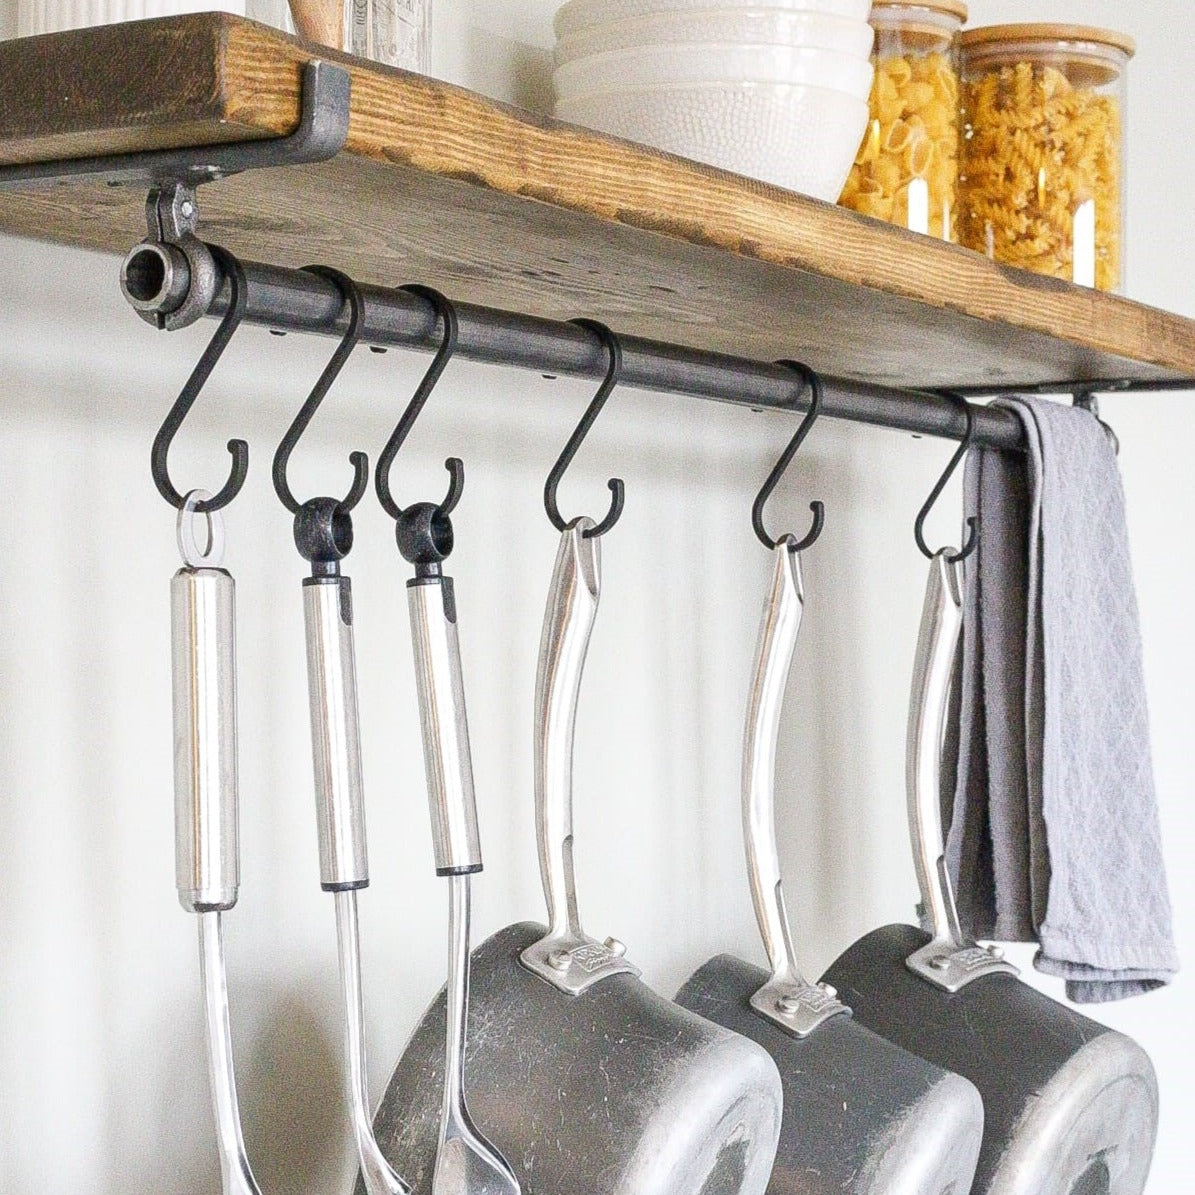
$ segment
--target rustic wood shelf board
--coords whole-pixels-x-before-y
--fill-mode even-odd
[[[997,266],[968,251],[909,234],[829,205],[667,155],[511,109],[447,84],[308,47],[262,25],[220,14],[197,14],[0,43],[0,164],[233,141],[291,133],[299,118],[302,63],[316,56],[345,64],[352,74],[352,116],[346,149],[330,163],[246,173],[201,189],[201,234],[241,255],[282,265],[331,264],[371,284],[429,283],[458,299],[555,318],[594,316],[623,332],[759,359],[796,357],[837,376],[906,387],[1023,385],[1090,379],[1165,380],[1195,376],[1195,322],[1109,295]],[[76,183],[0,193],[0,230],[122,254],[144,235],[144,193],[136,188]]]

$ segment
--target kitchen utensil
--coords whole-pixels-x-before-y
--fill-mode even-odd
[[[208,1064],[224,1195],[260,1195],[243,1146],[234,1069],[221,915],[237,903],[240,879],[237,774],[235,660],[235,581],[223,567],[223,525],[217,510],[199,514],[197,506],[213,501],[209,492],[195,489],[187,494],[178,515],[178,540],[183,563],[171,582],[175,808],[176,884],[182,908],[198,915]]]
[[[951,674],[962,615],[957,558],[944,548],[932,560],[914,670],[907,773],[910,827],[923,906],[931,932],[900,924],[875,930],[846,951],[826,972],[862,1023],[900,1045],[971,1079],[984,1095],[985,1132],[973,1191],[978,1195],[1139,1195],[1145,1185],[1156,1131],[1158,1104],[1156,1077],[1148,1057],[1133,1041],[1055,1002],[1017,979],[1015,970],[995,952],[963,939],[943,855],[938,770]]]
[[[983,1111],[979,1093],[970,1082],[922,1060],[856,1023],[831,986],[809,983],[798,971],[783,891],[775,833],[774,796],[775,762],[783,698],[804,608],[800,558],[795,537],[786,535],[772,545],[773,577],[763,611],[746,723],[742,779],[743,821],[748,873],[755,910],[771,969],[770,973],[730,955],[717,956],[697,970],[676,996],[679,1004],[762,1044],[777,1063],[784,1085],[784,1118],[768,1195],[840,1195],[844,1192],[914,1195],[945,1195],[969,1190],[982,1137]],[[813,404],[794,441],[798,445],[818,415],[821,394],[815,384]],[[763,497],[781,476],[773,472]],[[820,532],[820,516],[806,544]],[[794,453],[787,451],[781,465],[790,463]],[[759,502],[755,522],[762,531]]]
[[[473,960],[472,1023],[464,1065],[471,1107],[500,1150],[511,1162],[528,1195],[762,1195],[771,1169],[780,1117],[780,1083],[773,1064],[763,1049],[674,1005],[646,987],[614,938],[600,943],[581,930],[574,883],[570,768],[577,695],[600,589],[598,529],[589,518],[564,525],[546,614],[537,676],[535,768],[537,831],[550,926],[516,923],[479,946]],[[435,1145],[436,1099],[440,1084],[445,998],[442,992],[414,1032],[384,1098],[374,1127],[418,1195],[427,1195]],[[607,377],[549,479],[544,501],[556,519],[555,484],[618,378],[622,353],[611,333],[602,332],[611,359]],[[611,526],[621,505],[621,482],[611,482],[615,500],[601,527]]]
[[[469,994],[470,876],[482,870],[482,864],[460,658],[453,579],[442,575],[438,561],[416,559],[416,577],[407,583],[437,874],[450,878],[450,936],[446,1046],[441,1120],[432,1195],[519,1195],[520,1187],[508,1164],[485,1139],[470,1118],[464,1095],[464,1062]]]
[[[297,34],[306,41],[338,50],[345,50],[345,5],[342,0],[289,0],[291,13]]]
[[[341,570],[353,544],[352,511],[365,492],[370,475],[366,454],[352,452],[353,481],[345,498],[316,497],[300,503],[290,488],[287,472],[291,454],[360,339],[364,311],[359,289],[349,276],[320,266],[309,269],[335,282],[350,313],[347,328],[332,357],[277,448],[272,469],[275,490],[284,507],[294,516],[294,539],[301,555],[311,565],[311,575],[302,584],[321,887],[334,895],[345,1035],[346,1080],[349,1111],[362,1175],[368,1195],[407,1195],[407,1188],[383,1156],[372,1131],[368,1091],[357,894],[369,885],[369,873],[360,743],[351,581]]]
[[[449,964],[446,1009],[439,1022],[445,1029],[442,1041],[443,1076],[431,1094],[439,1096],[439,1117],[431,1195],[522,1195],[509,1165],[472,1122],[466,1101],[464,1068],[469,1004],[471,875],[483,870],[457,627],[457,610],[452,578],[444,576],[442,565],[451,553],[455,539],[450,518],[464,487],[463,462],[453,457],[446,462],[452,483],[442,503],[420,502],[402,509],[394,499],[389,480],[395,458],[455,350],[459,326],[454,305],[430,287],[405,288],[428,300],[445,327],[438,351],[380,455],[375,479],[379,501],[396,523],[396,539],[402,555],[416,570],[407,586],[436,873],[449,878]]]

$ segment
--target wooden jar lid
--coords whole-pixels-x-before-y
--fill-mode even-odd
[[[873,13],[878,9],[884,9],[917,8],[926,9],[957,17],[961,24],[967,20],[969,13],[967,5],[961,0],[874,0],[872,8]]]
[[[1020,23],[977,27],[965,30],[961,33],[961,45],[966,50],[995,43],[1038,42],[1085,43],[1110,47],[1121,51],[1129,58],[1136,53],[1136,41],[1127,34],[1097,27],[1060,23]]]

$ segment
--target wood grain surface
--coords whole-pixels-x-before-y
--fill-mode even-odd
[[[771,186],[512,109],[440,82],[321,50],[318,55],[349,65],[354,83],[349,144],[333,163],[247,173],[200,190],[201,234],[248,258],[286,265],[329,263],[372,283],[426,282],[458,299],[558,318],[595,316],[621,331],[762,359],[797,357],[830,374],[903,386],[1006,385],[1085,379],[1195,377],[1195,321],[989,262],[982,257]],[[301,64],[317,53],[272,29],[224,14],[198,14],[0,43],[0,163],[284,135],[298,123]],[[0,194],[0,230],[123,253],[143,235],[143,194],[135,188],[74,184]]]

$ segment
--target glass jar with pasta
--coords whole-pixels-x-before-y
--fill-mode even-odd
[[[962,36],[965,124],[962,160],[960,241],[998,261],[1103,290],[1122,290],[1124,272],[1124,134],[1126,66],[1135,49],[1132,39],[1116,32],[1081,26],[1043,24],[994,26],[969,30]]]
[[[961,117],[958,38],[968,10],[961,0],[921,0],[917,3],[876,0],[869,19],[875,31],[874,61],[875,75],[870,100],[870,122],[839,202],[855,210],[945,240],[956,240],[957,184]]]

